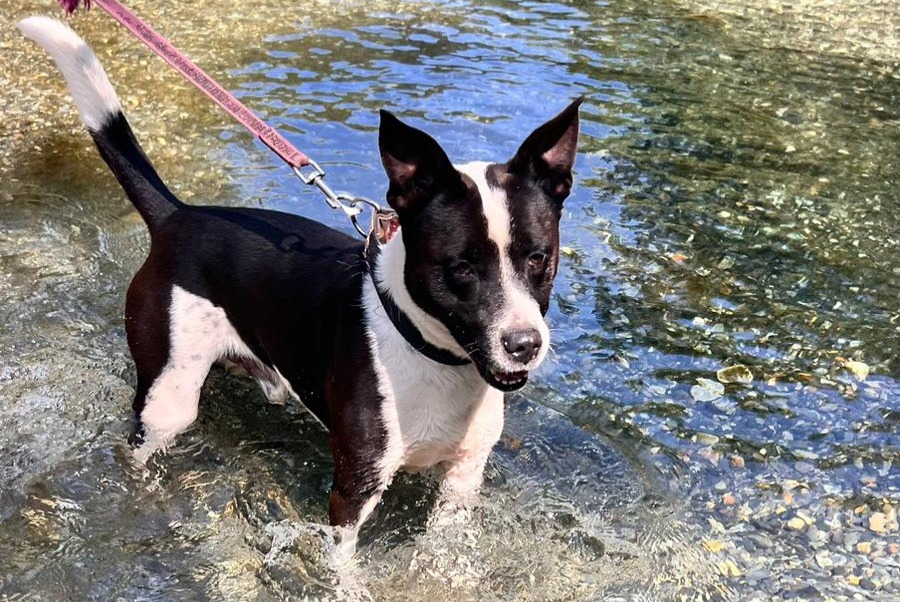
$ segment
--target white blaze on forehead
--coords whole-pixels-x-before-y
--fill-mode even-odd
[[[516,276],[510,253],[512,238],[512,222],[509,211],[507,195],[504,189],[490,185],[487,179],[487,169],[492,164],[485,162],[475,162],[456,167],[460,172],[471,178],[477,187],[482,201],[482,210],[487,223],[488,236],[498,247],[502,297],[501,308],[491,327],[490,339],[491,343],[490,357],[498,366],[511,370],[532,369],[542,362],[549,347],[549,330],[541,314],[538,304],[521,281]],[[505,331],[534,328],[541,334],[542,344],[537,357],[526,365],[515,364],[509,359],[502,346],[501,337]]]
[[[490,185],[487,180],[487,169],[490,164],[486,162],[474,162],[456,168],[462,173],[468,176],[474,181],[481,197],[483,212],[487,222],[489,238],[494,241],[501,253],[502,258],[508,257],[508,253],[511,242],[511,218],[508,210],[506,194],[504,190]]]

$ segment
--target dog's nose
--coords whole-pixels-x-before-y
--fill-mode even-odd
[[[541,334],[535,329],[532,328],[520,330],[510,331],[505,333],[500,337],[505,350],[510,357],[521,364],[526,364],[533,360],[538,354],[542,343]]]

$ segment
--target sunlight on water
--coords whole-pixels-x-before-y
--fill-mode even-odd
[[[898,7],[889,2],[621,1],[600,3],[470,2],[128,2],[208,71],[326,167],[332,186],[381,199],[385,185],[376,150],[377,110],[385,107],[436,136],[455,162],[508,159],[524,135],[579,94],[586,94],[576,192],[566,203],[561,270],[551,315],[555,351],[532,385],[509,402],[505,433],[490,462],[482,500],[468,513],[430,519],[437,487],[429,475],[400,476],[363,532],[354,567],[335,567],[326,509],[332,467],[327,434],[296,405],[270,406],[251,383],[214,371],[204,393],[199,421],[166,455],[139,469],[125,443],[134,378],[121,319],[126,284],[147,253],[145,228],[94,151],[51,63],[12,27],[17,18],[54,11],[52,1],[29,0],[0,6],[4,119],[0,131],[0,600],[576,600],[593,601],[894,599],[900,596],[900,540],[897,526],[900,401],[900,289]],[[267,152],[96,8],[73,21],[106,65],[140,140],[171,187],[188,202],[270,207],[305,214],[350,231]]]

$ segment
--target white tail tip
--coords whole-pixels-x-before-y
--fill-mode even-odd
[[[91,131],[99,131],[111,118],[121,111],[121,104],[102,66],[94,53],[81,37],[66,24],[58,20],[41,16],[33,16],[22,20],[17,24],[22,33],[43,47],[53,58],[66,80],[82,120]]]

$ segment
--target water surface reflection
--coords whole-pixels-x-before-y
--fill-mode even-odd
[[[138,0],[130,4],[330,170],[333,186],[381,198],[384,184],[374,146],[378,107],[393,110],[437,136],[456,162],[511,155],[522,135],[578,94],[587,94],[577,190],[566,206],[562,271],[552,314],[556,353],[524,398],[511,400],[507,430],[490,466],[484,500],[465,523],[424,532],[435,484],[418,476],[400,479],[365,533],[360,567],[350,575],[329,568],[325,503],[330,471],[326,434],[297,407],[269,407],[251,385],[216,372],[206,387],[199,424],[145,474],[131,465],[123,443],[134,379],[120,320],[125,286],[147,249],[144,229],[88,143],[48,61],[7,26],[0,33],[8,59],[1,80],[6,108],[0,148],[0,358],[0,598],[183,600],[386,599],[678,600],[683,599],[891,599],[899,593],[897,544],[900,290],[897,177],[900,142],[896,36],[886,24],[900,20],[895,4],[803,2],[780,14],[767,2],[748,8],[733,2],[429,2],[307,3],[291,12],[281,3],[161,3]],[[247,136],[96,10],[74,22],[100,53],[146,148],[171,186],[188,201],[272,207],[306,214],[348,229]],[[3,24],[49,7],[31,0],[0,9]],[[720,384],[716,372],[738,364],[750,370],[750,382]]]

